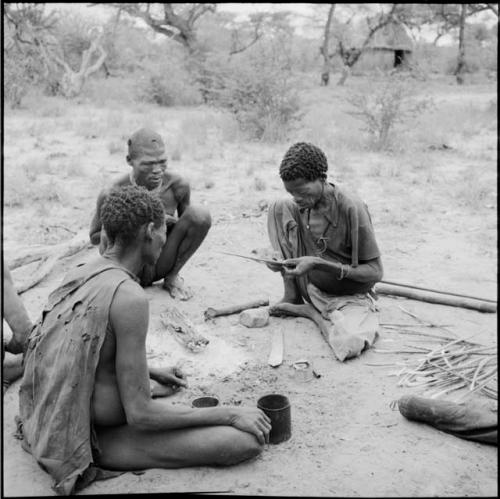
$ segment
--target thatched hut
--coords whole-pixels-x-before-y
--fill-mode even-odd
[[[408,64],[414,50],[414,43],[408,30],[407,26],[400,22],[393,21],[382,28],[375,33],[361,57],[358,63],[359,68],[366,69],[373,69],[377,68],[381,69],[402,68]]]

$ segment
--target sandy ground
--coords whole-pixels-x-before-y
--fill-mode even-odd
[[[203,312],[207,307],[239,304],[261,296],[277,302],[282,292],[281,278],[262,265],[219,254],[218,250],[246,253],[267,247],[266,212],[258,204],[283,195],[276,169],[286,146],[226,143],[216,138],[186,150],[179,160],[171,162],[171,168],[191,178],[193,203],[209,206],[214,224],[205,242],[181,274],[195,293],[191,301],[174,303],[211,342],[204,352],[192,354],[166,332],[159,315],[174,301],[157,286],[147,289],[151,313],[148,353],[152,365],[180,364],[187,373],[190,387],[170,398],[173,404],[189,404],[198,394],[215,394],[223,404],[255,405],[260,396],[270,393],[286,394],[292,403],[292,438],[286,442],[268,446],[257,459],[231,468],[202,467],[178,470],[150,470],[138,475],[130,473],[89,486],[82,494],[219,491],[244,495],[336,496],[497,496],[497,448],[466,441],[403,418],[389,403],[408,393],[419,393],[417,388],[398,388],[393,366],[376,366],[368,364],[394,364],[411,357],[407,354],[367,352],[345,363],[338,362],[314,325],[304,318],[271,318],[267,327],[250,329],[239,324],[237,314],[204,322]],[[471,183],[470,169],[493,184],[496,180],[496,133],[491,130],[465,142],[451,135],[453,151],[426,152],[420,165],[415,157],[402,166],[400,157],[364,152],[338,154],[343,166],[332,166],[332,179],[358,191],[368,203],[385,266],[385,278],[496,299],[496,190],[471,208],[458,193]],[[5,148],[6,168],[33,163],[33,144],[39,141],[39,153],[54,169],[85,152],[85,161],[77,160],[84,173],[54,175],[67,198],[45,202],[41,213],[40,202],[8,207],[4,210],[4,248],[7,261],[19,248],[40,242],[53,244],[71,236],[55,224],[78,230],[87,226],[98,188],[127,169],[122,152],[113,155],[108,149],[110,137],[81,139],[81,131],[64,128],[64,117],[50,117],[55,128],[43,130],[41,120],[24,111],[7,116]],[[19,381],[6,392],[3,403],[3,476],[4,496],[52,496],[51,481],[14,437]],[[477,334],[475,340],[486,345],[496,344],[497,315],[383,296],[379,300],[381,322],[412,322],[399,305],[427,320],[451,325],[457,335]],[[21,295],[33,320],[67,268],[95,254],[96,248],[62,260],[43,283]],[[284,330],[284,363],[276,369],[266,365],[275,329]],[[307,358],[322,377],[304,383],[294,378],[293,362]],[[384,330],[375,346],[380,349],[403,350],[408,337]],[[168,138],[186,112],[171,109],[158,119]],[[120,126],[125,131],[141,122],[139,115]],[[73,108],[73,120],[90,109],[84,105]],[[24,142],[17,132],[39,126]],[[25,276],[16,270],[14,279],[21,281]],[[93,108],[96,119],[105,111]],[[490,86],[488,98],[496,97]],[[42,169],[37,179],[46,178]],[[259,188],[256,178],[265,180]]]

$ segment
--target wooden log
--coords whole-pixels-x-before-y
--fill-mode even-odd
[[[471,298],[471,299],[494,303],[496,304],[496,300],[487,299],[485,298],[462,294],[445,291],[438,290],[430,288],[426,288],[408,284],[391,281],[386,280],[382,280],[381,283],[403,287],[413,289],[432,292],[440,294],[449,295],[464,298]]]
[[[208,307],[204,312],[205,321],[206,320],[219,316],[230,315],[241,312],[248,309],[260,307],[269,305],[269,299],[261,299],[255,300],[241,304],[230,306],[218,308]]]
[[[6,253],[6,259],[9,263],[9,269],[13,270],[19,267],[41,260],[46,259],[51,251],[53,251],[53,247],[45,245],[37,245],[32,247],[24,248],[15,251],[15,255],[11,256]]]
[[[74,255],[86,248],[91,246],[87,231],[85,230],[80,232],[69,241],[55,245],[46,247],[45,256],[38,252],[37,255],[41,255],[38,259],[42,260],[37,270],[28,277],[28,279],[17,285],[16,289],[19,295],[30,289],[42,281],[52,270],[60,259]],[[29,262],[25,259],[21,265],[13,266],[9,264],[9,269],[17,268],[28,263],[36,261],[36,259]],[[19,263],[18,259],[15,263]]]
[[[497,310],[497,304],[476,299],[455,297],[454,295],[447,295],[413,289],[404,288],[383,283],[377,283],[375,286],[375,292],[379,294],[397,296],[403,297],[420,301],[477,310],[481,312],[495,313]]]

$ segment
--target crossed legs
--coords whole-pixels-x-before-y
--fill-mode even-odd
[[[154,468],[176,468],[206,465],[226,466],[235,464],[254,457],[261,453],[263,447],[252,434],[237,429],[229,426],[211,426],[165,431],[147,431],[139,430],[127,425],[116,427],[95,427],[101,453],[96,461],[102,468],[127,471]]]

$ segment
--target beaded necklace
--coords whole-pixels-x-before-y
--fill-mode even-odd
[[[331,225],[331,221],[327,219],[328,223],[321,236],[314,240],[315,244],[318,248],[316,252],[316,256],[320,256],[323,255],[327,248],[327,244],[328,238],[325,236]],[[310,218],[311,208],[308,208],[306,227],[312,235],[313,235],[310,229]],[[323,195],[324,191],[324,182],[322,188],[322,192],[320,198],[320,200]]]
[[[159,193],[163,183],[163,178],[162,178],[159,185],[153,189],[149,190],[148,188],[148,190],[150,193],[155,194]],[[137,187],[140,187],[137,183],[134,177],[133,172],[132,170],[129,174],[129,178],[131,182],[131,184]]]

